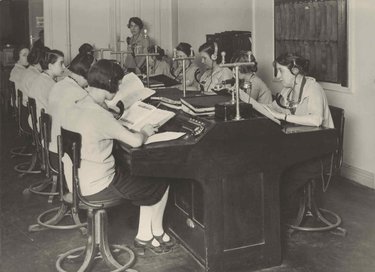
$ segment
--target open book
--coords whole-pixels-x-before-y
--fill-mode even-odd
[[[133,73],[129,73],[123,77],[121,84],[118,91],[113,99],[109,101],[105,101],[108,107],[116,111],[120,110],[116,106],[120,100],[123,104],[125,110],[132,106],[135,102],[144,100],[149,97],[155,93],[155,91],[145,87],[140,79]]]
[[[169,120],[176,114],[170,111],[159,109],[152,105],[139,101],[133,104],[130,108],[123,113],[119,120],[123,125],[129,129],[139,132],[147,123],[155,127],[160,127]]]

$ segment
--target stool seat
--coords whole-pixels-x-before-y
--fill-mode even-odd
[[[118,197],[120,198],[103,199],[99,200],[90,200],[90,204],[99,205],[101,207],[96,209],[103,209],[112,207],[117,206],[125,202],[127,200],[123,198]],[[69,193],[64,194],[63,199],[66,203],[73,204],[73,195],[70,191]],[[87,210],[87,209],[91,208],[81,202],[79,202],[79,209]]]

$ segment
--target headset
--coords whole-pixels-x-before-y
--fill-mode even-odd
[[[297,66],[296,59],[293,59],[293,65],[290,69],[290,71],[294,76],[298,76],[296,75],[300,74],[301,70],[301,68],[298,64]]]
[[[218,56],[218,46],[216,42],[213,42],[214,46],[214,52],[211,56],[211,60],[216,61]]]

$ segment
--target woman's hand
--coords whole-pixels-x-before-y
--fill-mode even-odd
[[[139,131],[147,138],[154,134],[158,131],[158,127],[154,126],[150,124],[147,124]]]
[[[285,115],[285,113],[281,113],[274,110],[269,107],[270,106],[264,105],[265,108],[277,119],[281,120],[285,120],[286,113]]]

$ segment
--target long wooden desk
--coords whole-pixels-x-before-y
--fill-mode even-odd
[[[285,134],[281,127],[264,117],[255,116],[247,120],[223,122],[200,117],[205,126],[203,133],[197,137],[190,136],[170,142],[156,143],[139,148],[131,149],[123,146],[117,153],[118,163],[127,164],[133,175],[171,178],[172,189],[170,197],[167,218],[169,229],[179,240],[204,266],[206,271],[235,271],[241,269],[257,269],[274,266],[281,264],[279,193],[280,177],[284,170],[293,164],[335,151],[337,143],[336,129],[314,129],[296,133]],[[179,130],[181,126],[177,116],[166,125],[167,129]]]

